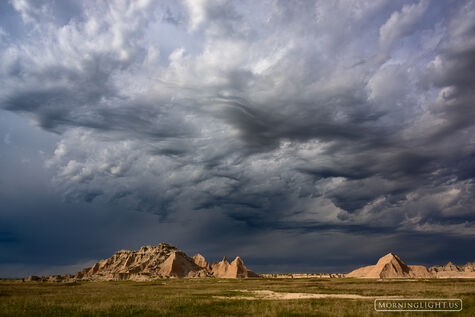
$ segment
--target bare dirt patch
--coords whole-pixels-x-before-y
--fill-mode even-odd
[[[244,293],[250,293],[255,296],[213,296],[214,298],[225,299],[252,300],[282,300],[305,299],[315,299],[328,298],[351,299],[373,299],[381,297],[379,296],[365,296],[353,294],[324,294],[302,293],[296,293],[276,292],[268,290],[235,290]],[[388,296],[384,296],[384,298],[388,298]]]

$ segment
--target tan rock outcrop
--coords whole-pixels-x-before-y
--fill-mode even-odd
[[[247,269],[244,263],[240,257],[236,257],[230,264],[225,256],[221,262],[215,262],[212,266],[212,272],[213,276],[223,278],[238,278],[259,277],[256,273]]]
[[[206,269],[207,271],[211,271],[211,267],[207,261],[206,261],[205,257],[198,253],[192,257],[193,261],[199,266]]]
[[[164,277],[208,277],[212,275],[205,269],[196,265],[194,261],[171,244],[161,243],[156,246],[143,246],[137,251],[122,250],[117,252],[110,258],[101,261],[88,268],[82,270],[75,275],[75,279],[80,280],[135,280],[140,281],[154,279]]]
[[[445,265],[432,266],[429,270],[438,278],[475,278],[475,262],[469,262],[464,265],[456,265],[451,262],[449,262]]]
[[[180,251],[173,251],[165,261],[161,264],[159,272],[160,276],[181,277],[208,277],[209,275],[206,269],[199,266],[190,258],[186,256],[187,255]]]
[[[392,253],[391,252],[378,260],[377,264],[360,268],[353,271],[346,275],[347,277],[366,278],[429,278],[434,277],[432,273],[428,271],[426,267],[418,265],[408,265],[401,260],[398,256]]]

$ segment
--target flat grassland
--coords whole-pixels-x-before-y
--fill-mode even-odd
[[[387,280],[383,281],[342,278],[340,279],[244,279],[240,280],[226,279],[165,279],[148,282],[121,281],[117,282],[79,282],[69,283],[23,282],[16,280],[0,280],[0,316],[183,316],[382,316],[475,316],[475,279],[467,280]],[[354,299],[348,298],[274,299],[259,297],[263,293],[273,293],[269,291],[281,293],[340,294],[350,294],[366,296],[393,296],[409,298],[459,298],[463,300],[463,308],[462,312],[413,313],[391,313],[374,311],[373,298]]]

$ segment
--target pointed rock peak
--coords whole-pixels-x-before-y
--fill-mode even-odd
[[[226,257],[227,256],[224,256],[221,262],[228,263],[229,263],[229,262]]]
[[[238,256],[230,263],[228,262],[226,258],[225,258],[220,262],[212,267],[212,272],[213,276],[217,277],[228,278],[241,278],[254,277],[258,277],[257,274],[247,269],[242,259]]]
[[[181,251],[172,251],[168,257],[160,266],[160,272],[162,275],[169,276],[183,277],[187,276],[190,271],[195,271],[199,267]]]
[[[194,255],[192,258],[195,264],[196,264],[201,267],[205,268],[209,267],[209,263],[205,261],[207,260],[202,255],[198,253],[199,254]]]
[[[205,257],[199,253],[196,254],[192,257],[195,259],[205,260]]]
[[[392,262],[397,262],[401,264],[405,264],[398,256],[393,253],[389,252],[391,253],[389,253],[378,260],[377,265],[380,264],[386,264]]]
[[[379,259],[376,265],[367,266],[355,270],[347,274],[347,277],[372,278],[418,278],[422,278],[431,277],[431,273],[427,269],[426,267],[417,265],[408,265],[401,260],[398,256],[392,253],[388,253],[388,254]]]
[[[182,258],[186,257],[186,253],[185,255],[182,251],[176,250],[172,250],[169,254],[168,258],[174,259],[178,258]]]

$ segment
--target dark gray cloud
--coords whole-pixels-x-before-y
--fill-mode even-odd
[[[301,269],[341,267],[352,257],[363,263],[400,244],[400,252],[425,263],[439,258],[436,252],[445,252],[458,243],[469,248],[473,240],[475,155],[474,138],[475,8],[472,1],[442,2],[416,1],[287,2],[183,1],[129,1],[106,4],[91,2],[14,1],[3,5],[0,27],[0,107],[35,122],[45,136],[38,146],[34,171],[47,173],[42,182],[52,185],[57,192],[49,200],[66,199],[53,205],[44,217],[55,217],[64,204],[70,204],[78,216],[82,207],[106,215],[96,221],[100,224],[116,210],[119,218],[136,216],[138,232],[143,219],[155,218],[160,239],[180,242],[185,249],[202,248],[214,256],[226,249],[249,256],[255,264],[270,270],[289,270],[297,253],[312,252],[312,239],[322,241],[318,255],[323,257],[352,240],[353,254],[312,264],[316,257],[303,257]],[[4,122],[2,152],[7,153],[5,167],[22,155],[13,132],[30,129],[6,124],[15,120],[10,114]],[[26,262],[18,229],[10,229],[22,221],[12,215],[9,227],[0,228],[0,242],[18,253],[17,263]],[[424,244],[438,234],[446,243],[427,251],[426,257],[403,248]],[[98,252],[85,259],[64,250],[70,265],[108,254]],[[359,246],[367,236],[379,242],[359,257]],[[268,245],[288,240],[293,252],[278,251]],[[116,235],[123,228],[118,224],[96,237]],[[44,232],[35,228],[31,236],[44,237],[42,250],[50,243]],[[146,234],[134,240],[137,245],[159,238]],[[256,250],[257,246],[269,249],[267,264]],[[11,211],[20,209],[12,197],[6,205]],[[76,241],[85,229],[69,237],[64,241]],[[466,258],[460,246],[454,251],[459,258]],[[118,244],[104,242],[107,253]],[[58,225],[68,220],[69,215],[57,218]],[[101,227],[90,220],[94,233]],[[39,189],[28,187],[28,192],[35,193]]]

